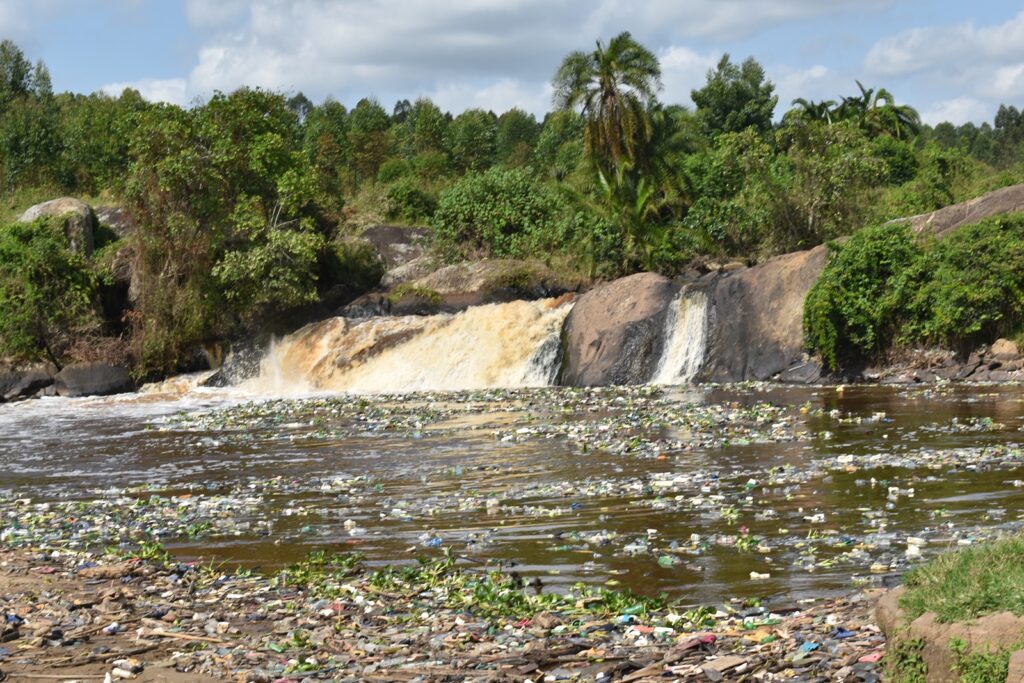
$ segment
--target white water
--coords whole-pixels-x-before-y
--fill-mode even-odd
[[[652,380],[651,384],[673,385],[684,384],[693,379],[699,371],[703,362],[706,348],[708,323],[707,318],[708,299],[704,292],[696,291],[688,291],[685,287],[676,297],[670,306],[666,318],[665,347],[657,369]]]
[[[360,320],[334,318],[303,328],[274,345],[262,363],[260,376],[244,384],[242,389],[254,393],[276,395],[330,391],[371,392],[399,392],[423,390],[460,390],[546,386],[552,384],[557,374],[561,325],[572,306],[552,300],[521,301],[473,307],[454,315],[383,317]]]

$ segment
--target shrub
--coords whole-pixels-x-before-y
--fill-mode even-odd
[[[384,265],[374,247],[366,242],[358,240],[346,240],[332,245],[323,252],[319,267],[320,277],[319,282],[321,289],[327,289],[335,285],[342,284],[349,287],[356,292],[366,292],[378,286],[385,271]]]
[[[388,216],[390,220],[399,220],[411,223],[428,221],[436,209],[437,203],[436,198],[424,190],[412,178],[403,178],[389,187],[386,192],[390,204]]]
[[[1014,336],[1024,322],[1024,213],[991,218],[960,229],[943,239],[917,243],[906,225],[870,227],[856,234],[844,244],[832,244],[827,266],[806,299],[804,314],[805,339],[810,350],[819,352],[827,365],[834,370],[873,357],[892,344],[942,344],[962,352],[1002,336]]]
[[[909,228],[904,225],[884,225],[867,228],[855,234],[845,243],[830,243],[828,261],[821,276],[808,295],[804,311],[805,338],[809,349],[820,353],[827,366],[834,370],[872,357],[889,345],[895,334],[902,304],[897,293],[901,290],[900,281],[921,257],[921,248],[915,243]]]
[[[99,323],[96,306],[97,281],[84,258],[79,254],[70,251],[58,219],[41,219],[31,224],[15,223],[0,227],[0,355],[31,361],[45,359],[59,365],[62,356],[77,335],[97,330]]]
[[[1024,319],[1024,214],[991,218],[961,229],[928,247],[925,254],[908,274],[897,296],[907,306],[907,319],[900,335],[906,341],[945,344],[964,349],[1016,332]]]
[[[534,180],[532,172],[527,169],[502,170],[495,168],[483,173],[469,173],[456,183],[441,193],[433,221],[437,245],[447,257],[467,256],[480,253],[497,256],[516,257],[528,255],[541,244],[551,244],[551,225],[556,221],[559,210],[559,203],[555,195]]]

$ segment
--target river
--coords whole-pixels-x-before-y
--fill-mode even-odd
[[[971,544],[1022,526],[1024,389],[1015,386],[853,387],[786,388],[781,386],[568,388],[268,397],[232,390],[197,389],[181,381],[142,394],[100,399],[46,399],[0,406],[0,541],[100,549],[159,539],[176,557],[268,568],[285,565],[316,549],[362,552],[371,564],[405,562],[451,550],[468,566],[498,563],[555,591],[579,581],[670,595],[696,605],[740,597],[789,601],[847,592],[851,586],[890,584],[909,566],[952,546]]]

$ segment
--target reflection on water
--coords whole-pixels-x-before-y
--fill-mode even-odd
[[[245,396],[181,390],[179,385],[163,393],[113,399],[51,399],[0,406],[0,502],[10,515],[17,497],[37,502],[78,500],[119,510],[141,499],[164,521],[148,531],[166,531],[164,542],[178,554],[273,567],[294,560],[313,548],[362,551],[372,563],[403,561],[451,546],[468,562],[513,561],[523,575],[539,574],[552,589],[579,580],[625,586],[647,593],[665,591],[699,604],[735,595],[797,598],[847,589],[853,581],[880,581],[915,561],[907,538],[920,538],[923,555],[1019,527],[1024,460],[1018,452],[1024,391],[1016,387],[966,387],[937,389],[732,387],[685,390],[622,389],[586,391],[559,389],[353,397],[240,406]],[[173,530],[174,515],[205,520],[195,539]],[[772,578],[752,581],[752,571]]]

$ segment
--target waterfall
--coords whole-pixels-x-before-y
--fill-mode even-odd
[[[475,306],[457,314],[360,319],[332,318],[303,328],[273,345],[261,365],[260,375],[243,386],[248,391],[275,395],[321,391],[394,392],[425,390],[460,390],[551,385],[557,375],[560,358],[560,331],[571,306],[551,299]]]
[[[707,338],[707,315],[708,299],[704,292],[690,290],[684,287],[669,306],[665,324],[665,346],[657,369],[652,380],[653,384],[677,385],[686,383],[693,379],[699,371],[704,360]]]

